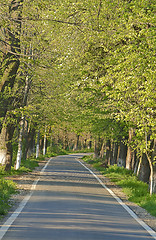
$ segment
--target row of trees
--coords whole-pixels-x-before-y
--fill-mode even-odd
[[[39,145],[43,147],[44,154],[47,145],[49,148],[56,142],[66,148],[78,148],[80,137],[83,141],[83,146],[89,148],[94,141],[94,153],[97,158],[106,155],[104,165],[117,164],[132,170],[143,180],[150,183],[150,192],[156,192],[156,124],[155,120],[156,112],[155,97],[156,93],[155,68],[155,27],[154,0],[140,1],[107,0],[81,1],[52,1],[9,0],[5,3],[1,0],[0,5],[1,22],[0,39],[1,50],[0,55],[1,63],[0,80],[0,163],[5,166],[5,170],[9,170],[12,164],[12,145],[18,145],[17,151],[16,170],[20,167],[21,158],[24,159],[34,151],[34,141],[36,146],[36,156],[38,156]]]

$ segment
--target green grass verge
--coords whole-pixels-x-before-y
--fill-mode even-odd
[[[82,158],[84,159],[83,160],[90,164],[113,182],[121,187],[122,187],[123,191],[128,197],[129,201],[133,202],[137,204],[145,209],[152,215],[156,217],[156,194],[151,195],[150,197],[148,184],[138,180],[137,176],[133,174],[133,172],[122,167],[123,168],[116,166],[118,165],[110,166],[107,168],[103,167],[103,163],[102,160],[98,159],[93,159],[93,156],[86,156]]]
[[[13,181],[9,180],[4,180],[6,179],[2,178],[0,180],[0,218],[7,213],[11,205],[10,206],[9,200],[10,196],[16,192],[16,185]]]

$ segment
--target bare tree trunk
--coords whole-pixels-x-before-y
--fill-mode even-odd
[[[107,165],[110,165],[110,158],[111,146],[111,142],[112,141],[108,140],[106,142],[106,160],[105,160]]]
[[[18,148],[16,161],[15,166],[15,170],[18,170],[20,168],[22,155],[22,142],[23,134],[24,130],[25,118],[26,117],[22,116],[20,126],[19,138],[18,143]]]
[[[103,142],[100,152],[100,158],[104,159],[102,158],[104,158],[105,150],[105,143]]]
[[[11,169],[12,161],[12,139],[15,127],[14,124],[10,123],[7,123],[7,119],[10,116],[6,115],[4,123],[1,131],[0,138],[0,165],[1,163],[4,167],[5,165],[5,170],[8,171]]]
[[[156,162],[153,167],[153,193],[156,193]]]
[[[150,168],[149,163],[147,157],[145,153],[142,154],[142,159],[140,159],[140,161],[138,171],[138,176],[141,181],[149,183],[150,172]]]
[[[115,145],[113,141],[111,141],[110,150],[110,165],[114,165],[115,164],[114,153],[114,147]]]
[[[131,128],[129,131],[129,137],[128,141],[129,145],[127,151],[126,164],[126,168],[130,170],[134,170],[135,158],[135,151],[133,151],[130,145],[132,141],[132,138],[134,134],[134,130]]]
[[[120,145],[120,150],[119,154],[118,163],[117,161],[118,166],[122,167],[126,167],[126,161],[127,151],[127,147],[121,140]]]
[[[43,155],[47,154],[46,153],[46,145],[47,141],[46,132],[46,128],[45,126],[45,131],[43,145]]]
[[[16,75],[20,63],[19,59],[20,49],[20,39],[22,18],[23,0],[12,0],[10,3],[8,16],[10,20],[9,23],[10,25],[4,29],[3,30],[4,35],[6,44],[4,42],[3,50],[4,56],[3,54],[2,66],[1,66],[3,70],[2,77],[0,85],[0,92],[3,92],[6,86],[8,86],[11,88],[13,88]]]
[[[147,152],[146,150],[146,156],[148,160],[150,168],[150,183],[149,181],[150,185],[150,195],[154,194],[152,193],[155,192],[156,188],[155,190],[156,186],[156,168],[154,160],[156,155],[156,141],[155,139],[151,141],[151,147],[150,145],[151,150],[153,150],[152,154]]]
[[[23,115],[21,119],[21,124],[19,136],[18,149],[16,161],[15,168],[16,170],[20,168],[21,161],[22,155],[22,142],[24,130],[25,121],[25,117]],[[30,87],[30,79],[27,75],[26,77],[25,86],[24,92],[24,96],[23,98],[22,107],[23,107],[27,105],[27,100]]]
[[[100,157],[100,153],[103,143],[103,139],[99,137],[98,139],[94,141],[94,158],[99,158]]]
[[[25,152],[25,158],[26,160],[28,156],[29,157],[32,155],[33,151],[34,140],[35,132],[36,131],[35,128],[30,126],[27,134],[27,140]]]
[[[79,145],[80,145],[79,141],[80,139],[80,135],[78,133],[76,136],[76,141],[73,151],[74,149],[74,151],[79,149]]]
[[[39,156],[39,144],[40,140],[39,142],[40,138],[40,130],[38,130],[37,137],[36,150],[36,158],[40,157]]]
[[[66,128],[65,130],[64,138],[63,149],[66,150],[67,150],[68,146],[68,134]]]
[[[114,144],[113,158],[114,160],[113,159],[115,165],[116,163],[117,165],[118,152],[118,143],[116,141]]]
[[[23,132],[24,136],[24,144],[22,157],[24,161],[25,160],[27,159],[27,152],[28,138],[28,122],[25,118],[25,123],[24,134]]]
[[[153,193],[156,193],[156,139],[154,139],[153,150],[152,156],[153,166]]]
[[[151,159],[147,152],[146,151],[146,156],[148,160],[150,168],[150,176],[149,181],[150,179],[149,183],[150,189],[150,195],[152,195],[153,191],[153,182],[154,178],[153,180],[154,173],[153,164]]]
[[[87,139],[85,137],[83,144],[83,148],[86,149],[87,145]]]
[[[9,12],[7,13],[9,20],[9,26],[5,27],[2,31],[5,40],[4,45],[3,45],[1,50],[3,53],[3,57],[1,63],[1,71],[0,92],[5,94],[5,90],[8,88],[11,89],[14,87],[14,83],[16,78],[16,76],[20,63],[19,57],[20,53],[20,40],[22,17],[23,0],[19,1],[15,0],[12,0],[9,5]],[[3,119],[5,119],[0,129],[1,134],[0,135],[0,162],[4,165],[6,170],[10,170],[11,169],[12,157],[12,144],[11,142],[13,135],[15,127],[11,123],[9,124],[6,123],[8,110],[12,104],[12,98],[9,96],[6,100],[6,98],[2,96],[3,100],[2,98],[3,104],[2,109],[0,109],[0,116],[5,118]]]
[[[92,148],[92,141],[90,140],[87,148],[90,149]]]
[[[96,158],[99,158],[100,151],[99,150],[97,141],[95,139],[94,144],[94,156],[92,157]]]

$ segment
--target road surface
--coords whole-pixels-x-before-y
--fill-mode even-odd
[[[153,237],[122,207],[99,182],[91,172],[89,172],[77,159],[78,155],[61,156],[51,159],[42,171],[40,177],[33,186],[34,189],[21,208],[17,209],[8,223],[7,221],[0,230],[0,240],[72,240],[147,240],[156,239],[155,237]]]

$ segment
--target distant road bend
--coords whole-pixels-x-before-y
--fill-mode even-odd
[[[0,229],[0,240],[83,240],[149,240],[156,239],[156,233],[146,225],[141,226],[142,222],[140,223],[134,219],[136,214],[132,217],[133,213],[129,212],[130,210],[123,206],[111,194],[105,187],[98,177],[81,163],[78,158],[82,156],[82,154],[71,154],[73,155],[61,156],[51,158],[42,170],[39,179],[37,179],[32,187],[32,191],[23,201],[18,208],[3,225]]]

